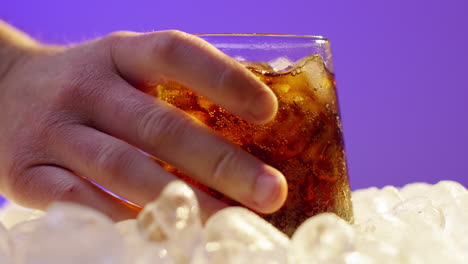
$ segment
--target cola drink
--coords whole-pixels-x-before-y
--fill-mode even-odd
[[[332,212],[349,222],[353,222],[353,216],[341,124],[333,74],[328,70],[321,56],[317,55],[310,55],[280,70],[265,62],[244,62],[245,66],[262,81],[269,86],[278,98],[278,112],[273,121],[263,125],[255,125],[237,117],[203,97],[174,82],[169,82],[152,88],[149,93],[183,110],[209,127],[217,133],[281,172],[285,175],[288,185],[288,197],[283,207],[275,213],[261,216],[286,234],[291,235],[302,222],[311,216],[324,212]],[[195,181],[169,165],[163,164],[167,170],[213,196],[230,204],[238,204],[222,194]]]

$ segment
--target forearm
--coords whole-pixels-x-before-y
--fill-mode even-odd
[[[16,29],[4,22],[5,21],[0,20],[0,82],[11,68],[27,54],[34,50],[38,45],[34,40],[22,32]]]

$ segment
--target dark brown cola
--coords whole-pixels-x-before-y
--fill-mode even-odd
[[[263,161],[281,171],[286,177],[288,184],[288,195],[285,205],[275,213],[261,216],[288,235],[292,235],[298,226],[309,217],[324,212],[332,212],[349,222],[353,222],[353,216],[341,124],[333,75],[328,71],[321,57],[317,55],[311,55],[299,61],[292,66],[280,71],[274,71],[268,63],[254,62],[244,63],[247,68],[272,89],[278,98],[279,106],[278,112],[274,120],[264,125],[254,125],[229,113],[205,98],[190,91],[177,83],[171,82],[153,88],[148,92],[183,110],[208,126],[222,136]],[[213,196],[230,204],[238,204],[227,197],[195,181],[169,165],[165,165],[166,169]]]

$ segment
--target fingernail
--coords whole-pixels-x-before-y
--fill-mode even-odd
[[[249,107],[252,118],[254,120],[261,123],[266,122],[272,119],[277,110],[277,102],[276,98],[272,92],[268,92],[262,91],[255,96],[250,103]]]
[[[257,179],[255,189],[254,197],[254,201],[257,207],[264,208],[269,207],[278,197],[280,190],[280,182],[277,176],[267,172],[263,172]]]

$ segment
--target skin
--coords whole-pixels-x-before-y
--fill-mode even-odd
[[[0,20],[0,193],[19,204],[34,208],[45,209],[51,202],[59,200],[78,203],[95,208],[118,221],[136,216],[138,208],[155,199],[167,183],[177,178],[164,170],[151,158],[141,153],[139,149],[178,168],[191,177],[262,213],[273,213],[284,203],[287,193],[286,181],[281,173],[220,137],[179,110],[143,92],[141,88],[171,80],[177,81],[248,121],[260,124],[273,119],[277,109],[277,102],[273,92],[241,65],[199,38],[179,31],[164,31],[148,33],[119,32],[88,42],[71,46],[55,46],[40,44]],[[226,205],[196,189],[204,219]],[[125,203],[96,187],[92,182],[102,186],[136,205]]]

